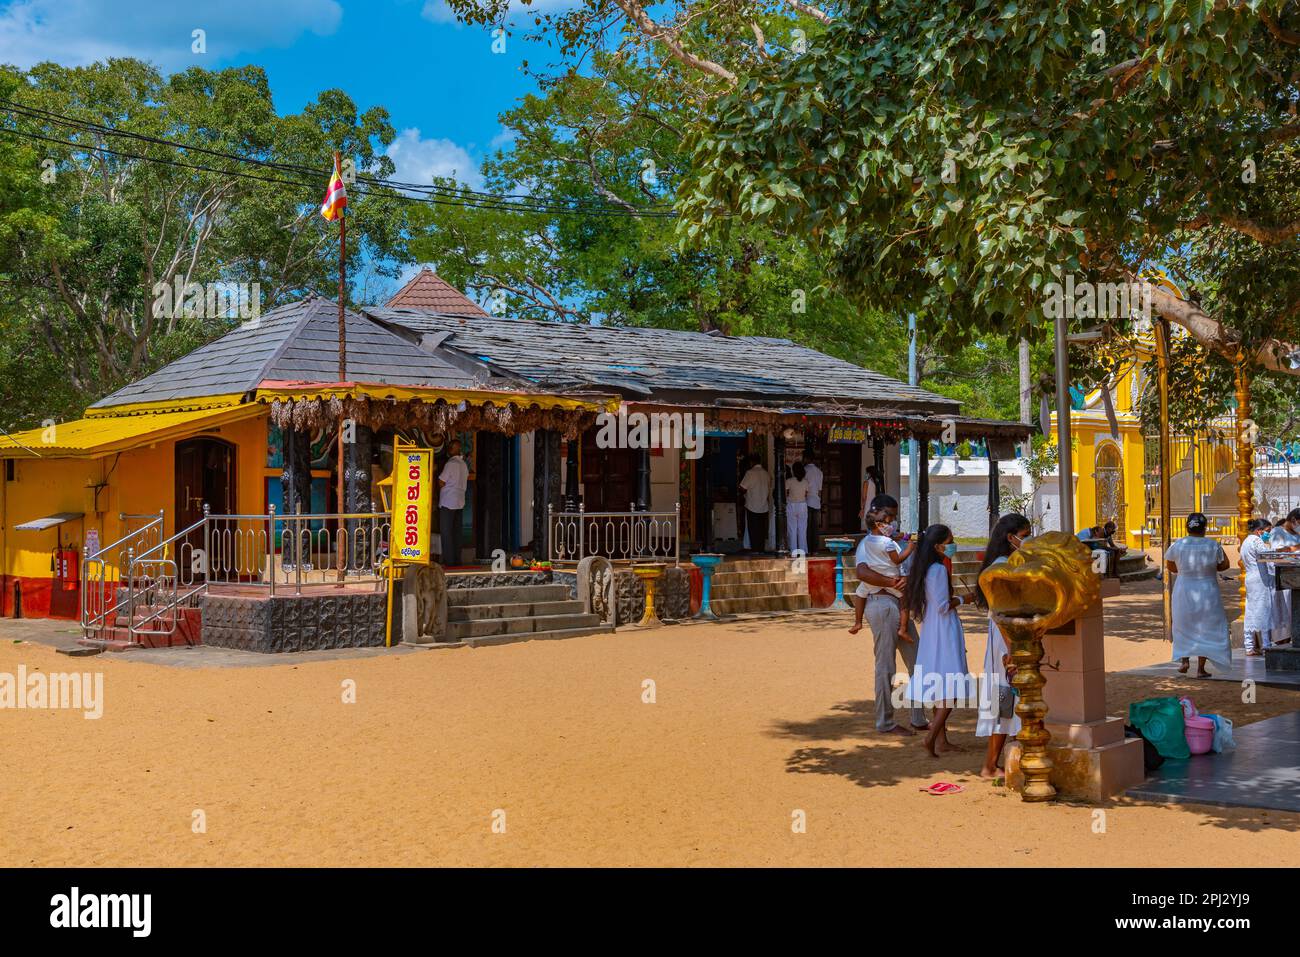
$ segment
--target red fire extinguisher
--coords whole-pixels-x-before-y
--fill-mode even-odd
[[[76,548],[56,548],[52,554],[52,570],[61,590],[72,591],[79,589],[79,558]]]

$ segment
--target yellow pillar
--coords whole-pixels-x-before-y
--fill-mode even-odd
[[[1239,543],[1245,539],[1247,524],[1252,516],[1253,488],[1253,451],[1254,425],[1250,417],[1250,382],[1244,355],[1240,352],[1236,356],[1237,441],[1238,505],[1238,519],[1237,538]],[[1245,613],[1246,591],[1246,582],[1243,574],[1239,590],[1243,618]]]

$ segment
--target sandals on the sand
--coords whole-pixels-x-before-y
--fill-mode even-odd
[[[940,795],[961,793],[966,789],[962,786],[948,782],[934,782],[927,787],[919,789],[924,792],[936,796]]]

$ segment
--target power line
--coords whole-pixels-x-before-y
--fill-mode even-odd
[[[673,213],[654,209],[632,209],[612,204],[591,204],[583,199],[567,200],[562,204],[529,196],[492,194],[469,189],[403,184],[372,177],[358,177],[358,182],[393,192],[380,192],[353,184],[353,191],[359,195],[380,197],[409,202],[513,212],[526,212],[550,215],[600,215],[639,218],[669,218]],[[0,101],[0,106],[15,115],[107,136],[116,136],[179,150],[190,150],[239,164],[248,164],[280,173],[316,175],[318,171],[300,165],[274,162],[177,142],[130,131],[123,131],[6,101]],[[299,180],[260,175],[244,170],[219,169],[210,166],[130,152],[97,145],[88,145],[15,128],[0,127],[0,131],[23,137],[65,146],[73,149],[245,179],[317,190],[317,185]],[[418,190],[427,194],[421,197],[407,195],[403,190]]]

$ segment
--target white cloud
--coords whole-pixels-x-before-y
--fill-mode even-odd
[[[503,126],[490,142],[491,149],[501,149],[513,143],[517,138],[517,131]]]
[[[467,150],[450,140],[437,138],[423,139],[419,128],[405,128],[387,149],[387,153],[397,168],[393,180],[424,185],[430,184],[434,176],[452,176],[460,183],[475,189],[481,189],[483,181],[479,171],[479,164],[474,161]]]
[[[171,0],[131,0],[127,3],[108,0],[17,0],[0,9],[0,62],[26,68],[47,59],[67,66],[82,65],[109,57],[137,57],[169,70],[207,64],[260,48],[288,46],[306,32],[327,36],[337,30],[343,14],[338,0],[190,0],[181,4]],[[194,30],[203,30],[206,53],[194,53]]]

